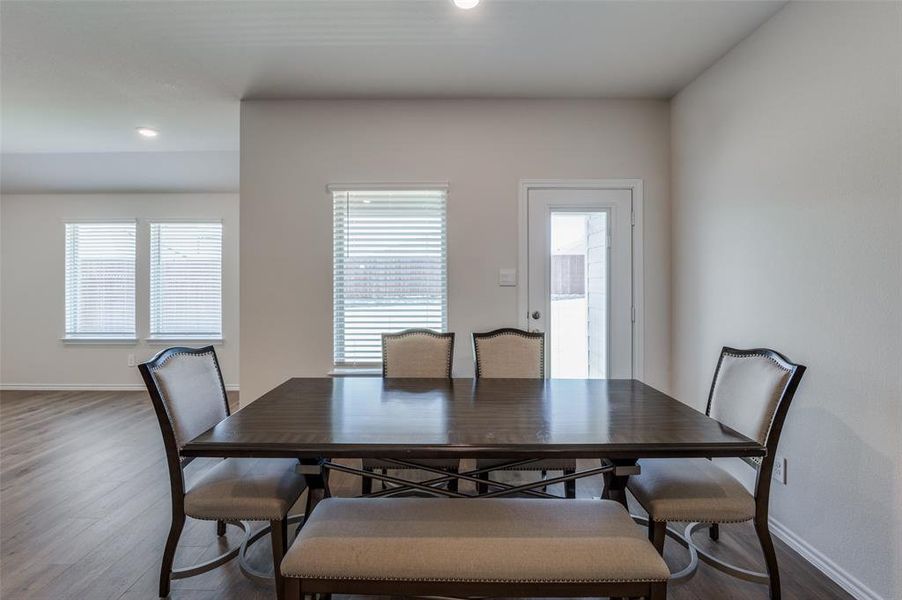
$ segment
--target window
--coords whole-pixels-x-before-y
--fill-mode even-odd
[[[66,339],[135,339],[135,268],[136,222],[107,222],[103,223],[66,223],[65,228],[65,304],[66,308],[65,335]]]
[[[150,225],[150,337],[219,339],[222,335],[222,224],[218,222],[157,222]]]
[[[381,333],[414,327],[444,330],[447,326],[446,191],[440,188],[372,191],[333,188],[334,220],[334,254],[333,277],[334,307],[334,361],[336,366],[372,365],[381,363]]]

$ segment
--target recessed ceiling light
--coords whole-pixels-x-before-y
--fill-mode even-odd
[[[151,138],[157,137],[160,133],[156,130],[151,128],[145,127],[138,127],[136,129],[139,134],[144,137]]]
[[[480,0],[453,0],[454,4],[459,8],[467,10],[471,9],[475,7],[479,4]]]

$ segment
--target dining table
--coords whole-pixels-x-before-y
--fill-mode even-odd
[[[377,377],[297,377],[285,381],[183,446],[180,453],[186,457],[294,458],[308,485],[306,515],[329,493],[328,474],[331,470],[382,480],[387,487],[368,495],[375,497],[407,493],[454,497],[472,496],[446,485],[452,478],[489,484],[484,497],[519,495],[549,497],[547,485],[598,475],[604,476],[604,497],[626,504],[627,478],[640,473],[639,459],[685,457],[762,457],[766,447],[647,384],[635,379],[396,379]],[[515,467],[543,459],[601,459],[598,465],[560,476],[517,485],[485,479],[487,471]],[[434,474],[431,479],[415,481],[390,474],[362,470],[336,458],[377,458],[402,467],[414,467]],[[489,468],[452,472],[438,468],[427,459],[504,459]]]

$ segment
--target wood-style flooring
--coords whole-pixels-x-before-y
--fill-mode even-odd
[[[143,600],[156,598],[159,562],[169,522],[169,486],[159,431],[148,396],[142,392],[16,392],[0,392],[0,577],[0,597],[7,599]],[[275,597],[270,587],[256,584],[243,577],[235,561],[202,576],[173,582],[171,598],[190,600],[262,599]],[[777,541],[785,600],[846,599],[850,597],[785,545]],[[729,599],[742,600],[766,600],[766,587],[732,579],[704,565],[690,582],[672,586],[668,597],[673,600]],[[189,520],[176,557],[176,566],[184,566],[216,556],[226,543],[215,536],[215,524]],[[717,551],[741,564],[762,568],[751,524],[724,526]],[[332,488],[335,495],[359,494],[359,480],[333,473]],[[578,481],[579,497],[599,496],[601,489],[600,477]],[[682,566],[686,551],[670,540],[666,557],[673,568]],[[262,540],[252,558],[263,570],[271,558],[267,541]],[[214,463],[210,460],[197,460],[186,468],[189,482]],[[228,537],[233,543],[240,535],[232,527]],[[530,474],[510,474],[511,478],[535,476]]]

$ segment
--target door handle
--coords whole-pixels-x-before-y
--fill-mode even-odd
[[[541,318],[541,313],[538,311],[534,311],[531,315],[532,319],[537,320]]]

